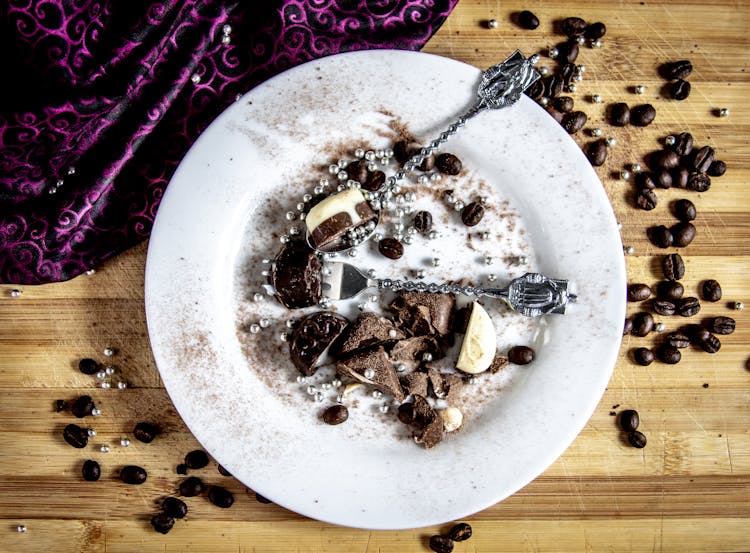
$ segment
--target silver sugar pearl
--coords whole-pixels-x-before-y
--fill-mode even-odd
[[[422,360],[425,362],[429,362],[433,360],[433,355],[429,352],[425,352],[422,356]]]
[[[442,177],[441,177],[440,173],[435,172],[430,174],[429,178],[431,182],[436,182],[440,181]]]
[[[495,274],[489,274],[487,278],[489,282],[495,282],[496,278],[497,278]]]
[[[621,180],[626,180],[626,181],[630,179],[631,175],[630,171],[626,170],[628,169],[624,169],[622,170],[621,170],[619,175]]]
[[[646,89],[647,88],[643,85],[636,85],[634,89],[635,93],[640,95],[645,93]]]
[[[91,415],[95,417],[100,416],[101,414],[101,410],[98,408],[93,408],[91,412]]]
[[[285,216],[287,220],[295,220],[296,218],[296,213],[292,211],[288,211]]]
[[[306,393],[309,395],[314,395],[317,391],[317,390],[316,386],[312,385],[308,385],[306,389]]]
[[[201,79],[200,75],[196,73],[191,76],[191,81],[195,84],[196,84],[200,83]]]
[[[482,231],[480,234],[480,239],[484,240],[488,240],[490,237],[490,232],[488,231]]]
[[[96,430],[92,428],[88,428],[87,431],[87,433],[89,437],[94,437],[97,435]]]
[[[296,382],[298,383],[302,383],[306,382],[306,377],[303,375],[298,375],[296,378]]]
[[[582,82],[583,80],[583,75],[579,73],[575,73],[571,78],[574,82]]]
[[[429,177],[426,175],[420,175],[417,180],[418,184],[423,185],[424,185],[428,184],[429,180]]]
[[[498,28],[499,24],[499,23],[496,18],[495,20],[494,18],[487,21],[487,27],[490,29],[494,29]]]
[[[735,301],[733,305],[734,309],[739,311],[744,309],[744,303],[740,301]]]
[[[100,387],[103,389],[108,389],[112,386],[111,385],[108,381],[104,381],[100,383]]]
[[[332,164],[328,166],[328,172],[333,175],[337,174],[339,172],[339,168],[338,165],[334,164]]]
[[[487,255],[485,255],[483,260],[485,265],[490,265],[493,263],[493,259],[491,256]]]
[[[355,249],[352,249],[347,252],[347,255],[352,258],[357,257],[358,253],[359,252]]]
[[[360,159],[364,157],[365,153],[364,149],[360,148],[357,148],[354,153],[355,157],[358,159]]]
[[[99,449],[101,453],[108,453],[110,450],[109,446],[105,445],[101,445]]]
[[[554,48],[550,48],[548,52],[549,57],[553,59],[557,58],[559,55],[559,51],[558,49],[553,47]]]
[[[591,97],[592,102],[595,103],[602,103],[603,99],[601,95],[599,94],[593,94]]]
[[[616,146],[617,142],[615,138],[613,137],[609,137],[606,139],[606,143],[608,147],[612,147]]]
[[[287,235],[284,235],[280,236],[279,240],[282,244],[286,244],[290,241],[290,237]],[[263,275],[266,276],[268,275]]]
[[[456,200],[454,204],[454,210],[457,211],[461,211],[465,207],[464,203],[460,200]]]
[[[721,108],[719,111],[719,116],[722,117],[728,117],[730,114],[730,112],[728,108]]]
[[[14,289],[10,291],[9,295],[13,298],[17,298],[21,296],[21,291],[17,289]]]
[[[597,40],[594,40],[590,43],[592,48],[600,48],[602,47],[602,43],[600,39],[595,39]]]
[[[638,163],[633,163],[631,166],[631,170],[633,174],[637,174],[642,172],[642,166]]]
[[[16,531],[19,533],[26,533],[27,529],[25,525],[19,525],[16,527]]]
[[[362,302],[358,304],[357,303],[357,307],[358,311],[363,312],[365,312],[367,309],[367,304],[363,302]]]
[[[415,274],[416,278],[421,279],[425,278],[425,271],[422,269],[420,269],[415,272]]]
[[[298,227],[294,226],[293,226],[288,229],[289,236],[295,236],[299,235],[301,231],[300,230]]]
[[[222,28],[222,34],[227,35],[231,34],[232,32],[232,28],[229,24],[225,24]]]
[[[223,35],[221,39],[221,43],[225,45],[227,45],[231,43],[231,36],[227,35]]]
[[[517,257],[517,261],[519,265],[524,265],[528,263],[528,259],[527,256],[523,255],[521,255]]]
[[[262,301],[264,298],[263,294],[256,292],[253,296],[253,301],[258,302]]]
[[[284,342],[288,341],[288,335],[286,332],[283,332],[279,333],[278,337],[280,341]]]
[[[578,64],[580,65],[577,65],[575,71],[578,73],[584,73],[586,70],[586,66],[582,64]]]
[[[434,267],[438,267],[440,264],[440,259],[436,257],[433,257],[431,261],[431,265]]]
[[[251,324],[249,329],[251,333],[255,334],[259,332],[260,330],[260,325],[256,324],[258,323],[255,323]]]
[[[113,375],[115,371],[114,367],[110,366],[106,366],[108,367],[105,367],[104,372],[107,376],[109,376]]]
[[[345,171],[339,171],[336,176],[338,180],[343,181],[348,179],[348,173]]]
[[[129,447],[130,445],[130,440],[127,438],[121,438],[120,443],[121,446],[124,447]]]
[[[393,339],[397,338],[398,334],[398,331],[394,329],[390,329],[388,333],[389,337],[392,339]]]
[[[662,333],[666,329],[666,325],[664,323],[660,322],[655,325],[654,330],[658,333]]]
[[[338,394],[336,397],[336,401],[338,404],[342,404],[344,400],[344,398],[343,394]]]
[[[364,157],[366,161],[373,161],[376,159],[376,155],[375,152],[371,150],[366,152]]]
[[[374,294],[373,294],[368,297],[368,301],[369,301],[373,303],[377,302],[379,300],[379,296]]]
[[[96,273],[95,269],[90,269],[86,271],[85,270],[85,274],[90,276]]]
[[[384,414],[389,412],[390,408],[389,405],[384,403],[379,408],[380,412]]]
[[[342,384],[341,380],[337,379],[335,379],[331,381],[331,385],[336,388],[340,387]]]
[[[321,389],[324,390],[328,390],[331,388],[331,384],[329,383],[322,383],[321,385]]]
[[[594,128],[590,130],[592,137],[597,137],[601,136],[603,132],[601,128]]]
[[[538,73],[539,72],[541,76],[547,76],[549,73],[549,68],[545,66],[538,69]]]
[[[376,399],[378,399],[382,398],[383,394],[380,390],[374,390],[372,393],[372,397]]]
[[[541,58],[539,54],[533,54],[533,55],[529,57],[529,63],[531,63],[533,65],[537,64]]]
[[[573,93],[577,91],[577,85],[573,83],[572,83],[567,86],[568,92]]]
[[[635,248],[632,246],[628,246],[624,248],[624,251],[626,255],[631,255],[635,253]]]
[[[322,402],[324,399],[324,394],[321,392],[317,392],[314,396],[315,401],[318,402]]]
[[[121,390],[125,390],[127,387],[127,383],[124,381],[119,381],[117,384],[117,388]]]
[[[348,163],[348,161],[344,159],[340,159],[337,163],[337,166],[342,169],[347,167]]]
[[[409,234],[405,236],[402,241],[404,244],[408,245],[412,244],[414,240],[412,235],[410,234]]]
[[[267,328],[270,324],[270,320],[266,318],[261,318],[259,322],[260,327],[263,328]]]
[[[433,230],[428,233],[428,238],[432,240],[436,238],[437,238],[437,232]]]
[[[369,380],[370,379],[372,379],[375,375],[375,371],[372,369],[366,369],[364,372],[364,377]]]
[[[539,103],[543,106],[547,106],[549,103],[549,98],[545,97],[543,97],[539,99]]]
[[[586,39],[584,36],[580,36],[576,38],[576,42],[580,45],[586,44],[585,43]]]

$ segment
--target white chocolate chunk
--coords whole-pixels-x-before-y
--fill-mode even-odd
[[[470,318],[456,365],[458,369],[466,373],[473,374],[481,373],[489,368],[495,356],[496,350],[496,336],[494,326],[488,314],[479,303],[474,302]]]
[[[457,407],[448,407],[438,412],[442,419],[445,432],[453,432],[462,428],[463,424],[463,414]]]
[[[347,396],[356,390],[361,388],[365,388],[363,383],[355,382],[357,383],[350,383],[346,385],[343,391],[342,395],[345,397]]]
[[[338,193],[332,195],[326,198],[311,208],[306,217],[305,221],[307,228],[310,233],[322,223],[339,213],[343,212],[348,213],[354,226],[361,224],[362,220],[356,210],[356,206],[361,203],[366,201],[361,191],[356,188],[349,188]]]

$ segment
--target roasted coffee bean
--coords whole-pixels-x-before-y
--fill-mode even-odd
[[[633,327],[630,333],[635,336],[643,337],[649,334],[653,330],[654,324],[654,320],[651,314],[647,312],[640,312],[632,317]]]
[[[651,349],[644,347],[639,347],[634,350],[633,355],[635,362],[643,366],[647,366],[651,364],[654,360],[654,354]]]
[[[206,467],[209,463],[209,458],[205,451],[201,450],[193,450],[185,455],[184,464],[190,469],[200,469]]]
[[[692,152],[694,141],[692,134],[688,132],[684,132],[674,136],[675,140],[673,144],[669,147],[676,152],[679,156],[687,156]]]
[[[163,534],[167,534],[173,527],[175,522],[175,518],[163,513],[155,515],[151,518],[151,524],[156,531]]]
[[[687,326],[685,330],[686,334],[690,339],[691,343],[695,345],[700,345],[701,342],[708,340],[711,334],[708,330],[696,324]]]
[[[528,10],[522,10],[518,15],[518,22],[520,26],[526,29],[531,30],[538,28],[540,22],[537,16],[532,12]]]
[[[573,110],[575,102],[573,98],[569,96],[560,96],[554,99],[553,106],[554,108],[563,113],[567,113]]]
[[[231,477],[232,475],[226,468],[221,465],[217,465],[217,469],[218,471],[222,476]]]
[[[94,360],[90,358],[84,358],[79,361],[78,369],[82,373],[88,375],[93,375],[99,371],[99,364]]]
[[[552,106],[548,105],[545,109],[552,117],[558,124],[562,125],[565,113],[559,111]]]
[[[538,79],[533,83],[525,90],[525,94],[531,98],[535,100],[539,100],[544,94],[544,84],[541,79]]]
[[[718,316],[713,319],[710,324],[710,330],[715,334],[723,335],[727,335],[732,334],[735,330],[736,322],[733,318],[729,317],[722,316]]]
[[[696,236],[696,228],[691,222],[679,222],[672,226],[670,230],[673,236],[673,245],[677,247],[684,247],[690,244]]]
[[[381,240],[378,245],[379,252],[386,257],[393,259],[399,259],[404,254],[404,245],[398,240],[392,237],[388,237]]]
[[[691,62],[688,60],[681,60],[673,62],[662,65],[661,72],[666,79],[686,79],[691,73],[693,68]]]
[[[621,412],[619,418],[619,423],[622,430],[626,432],[630,432],[634,431],[638,428],[639,424],[639,415],[637,411],[632,409],[628,409]]]
[[[628,318],[626,318],[624,322],[623,329],[623,336],[630,334],[633,328],[633,324],[632,319]]]
[[[521,346],[514,346],[509,349],[507,357],[511,363],[518,365],[525,365],[531,363],[535,357],[535,353],[533,349],[527,346],[519,345]]]
[[[665,255],[662,261],[662,268],[665,278],[669,280],[680,280],[684,277],[685,271],[685,267],[684,262],[680,254],[674,253]]]
[[[691,91],[691,85],[689,81],[678,79],[671,83],[669,87],[669,92],[671,97],[676,100],[681,101],[686,99],[689,95]]]
[[[74,416],[78,418],[83,418],[87,416],[91,415],[92,411],[95,407],[94,403],[91,397],[87,395],[83,395],[76,399],[71,406],[71,411]]]
[[[148,443],[152,442],[155,437],[159,434],[160,430],[158,426],[154,424],[146,422],[141,422],[136,424],[133,433],[135,438],[140,441],[144,443]]]
[[[462,209],[461,214],[461,219],[464,225],[471,227],[476,226],[481,221],[484,216],[485,210],[483,206],[480,202],[471,202]]]
[[[665,281],[660,281],[657,286],[657,294],[659,298],[674,302],[682,297],[684,292],[684,287],[680,282],[667,280]]]
[[[369,191],[375,191],[379,189],[384,183],[386,179],[385,174],[383,171],[376,170],[368,174],[365,181],[361,182],[362,188]]]
[[[670,316],[675,314],[676,310],[676,304],[670,300],[660,299],[655,299],[652,303],[652,309],[658,314],[664,316]]]
[[[576,41],[570,40],[557,45],[558,53],[558,59],[562,64],[563,62],[574,63],[579,55],[579,46]]]
[[[636,430],[631,432],[627,434],[628,441],[630,445],[636,448],[643,448],[647,445],[647,440],[646,435]]]
[[[636,126],[643,127],[650,125],[654,120],[656,116],[656,109],[650,104],[642,104],[631,109],[630,123]]]
[[[260,503],[265,504],[269,504],[273,502],[271,500],[256,492],[255,493],[255,499]]]
[[[707,301],[714,302],[719,301],[722,297],[722,290],[719,282],[713,279],[710,279],[703,282],[701,289],[703,299]]]
[[[438,535],[434,535],[429,538],[429,545],[430,549],[436,553],[452,553],[454,546],[454,542],[449,537]]]
[[[600,22],[596,22],[587,26],[585,30],[585,35],[587,39],[594,40],[599,39],[605,36],[606,32],[606,27],[604,23]]]
[[[55,401],[55,410],[57,413],[61,412],[66,409],[67,409],[68,405],[68,402],[64,400],[59,399]]]
[[[679,220],[687,222],[695,219],[697,214],[696,208],[694,204],[690,200],[684,199],[679,199],[674,204],[674,214]]]
[[[449,538],[456,542],[459,542],[467,540],[472,537],[472,527],[467,523],[462,522],[455,525],[449,530],[448,535]]]
[[[393,149],[395,158],[398,162],[402,164],[406,162],[411,156],[411,149],[410,145],[407,141],[403,140],[398,140],[394,145]]]
[[[644,301],[650,298],[652,294],[651,288],[647,285],[643,283],[634,283],[628,285],[627,292],[627,300],[631,302],[637,302]]]
[[[606,161],[607,153],[608,153],[606,140],[602,139],[589,143],[586,151],[586,155],[592,166],[601,166]]]
[[[188,507],[183,501],[176,497],[166,497],[162,504],[162,509],[165,514],[176,519],[180,519],[185,517],[188,511]]]
[[[631,117],[631,113],[630,109],[626,103],[620,102],[621,103],[616,103],[611,107],[610,114],[610,121],[612,125],[620,127],[626,126],[630,123]]]
[[[671,188],[672,184],[672,176],[670,172],[666,170],[662,169],[655,172],[654,174],[654,178],[657,188],[667,189]]]
[[[462,168],[462,163],[458,157],[449,153],[444,153],[437,156],[436,161],[436,166],[439,172],[448,175],[458,175]]]
[[[220,508],[228,508],[232,506],[234,502],[234,496],[230,491],[220,486],[214,485],[209,488],[208,497],[211,503]]]
[[[425,210],[420,210],[422,211],[417,212],[414,218],[414,226],[418,232],[423,233],[429,232],[432,228],[433,223],[433,219],[431,213]]]
[[[651,164],[657,168],[669,170],[677,167],[680,162],[680,156],[675,151],[668,149],[656,151],[651,157]]]
[[[676,302],[677,313],[682,316],[687,317],[693,316],[697,314],[700,310],[700,304],[698,298],[694,297],[684,297]]]
[[[120,477],[121,481],[127,484],[138,485],[143,484],[147,478],[147,474],[146,470],[139,466],[133,465],[125,465],[120,472]]]
[[[681,359],[681,353],[677,348],[664,344],[658,348],[657,353],[657,357],[663,362],[667,364],[677,364]]]
[[[636,174],[635,183],[639,189],[646,189],[650,190],[656,188],[656,183],[654,179],[653,173],[646,171]]]
[[[706,172],[714,161],[715,151],[709,146],[704,146],[692,154],[691,167],[694,171],[701,173]]]
[[[88,442],[88,434],[87,429],[81,427],[75,424],[68,424],[63,431],[63,437],[68,444],[76,448],[83,448],[87,446]]]
[[[698,341],[698,346],[706,352],[711,354],[718,352],[721,346],[721,343],[718,337],[717,337],[709,332]]]
[[[672,180],[672,187],[679,188],[683,189],[687,188],[689,177],[690,172],[683,166],[679,166],[671,172]]]
[[[183,463],[181,463],[176,466],[175,471],[177,474],[182,475],[186,475],[188,472],[188,466]]]
[[[424,172],[430,171],[434,169],[436,164],[436,160],[434,155],[425,156],[419,166],[419,169]]]
[[[362,184],[366,182],[369,172],[367,167],[368,161],[364,159],[360,159],[347,165],[346,170],[349,179],[356,181]]]
[[[647,235],[652,243],[658,247],[663,248],[667,248],[671,246],[673,242],[673,236],[669,228],[663,225],[659,225],[647,229]]]
[[[563,92],[564,86],[564,82],[562,76],[558,74],[552,74],[547,76],[542,79],[544,83],[544,95],[548,98],[554,98],[558,96]]]
[[[570,63],[564,63],[560,69],[559,72],[566,86],[570,84],[571,80],[574,75],[576,71],[576,64]]]
[[[641,209],[649,211],[654,209],[658,203],[658,199],[655,192],[653,190],[644,188],[637,191],[635,195],[635,205]]]
[[[582,36],[586,32],[587,26],[586,22],[582,18],[576,17],[567,17],[562,21],[561,30],[567,36],[571,38]]]
[[[327,425],[337,425],[343,423],[348,419],[349,413],[347,407],[341,404],[337,404],[327,408],[322,414],[321,418]]]
[[[83,463],[82,470],[82,475],[84,480],[92,482],[99,480],[101,475],[101,470],[100,466],[98,462],[94,460],[87,460]]]
[[[665,343],[670,346],[675,348],[682,349],[687,348],[691,342],[688,336],[680,332],[672,332],[665,337]]]
[[[710,188],[711,184],[711,180],[709,176],[705,173],[694,172],[690,174],[687,185],[687,189],[698,192],[705,192]]]
[[[570,134],[575,134],[587,123],[587,115],[581,111],[572,111],[564,115],[562,125],[565,130]]]
[[[205,490],[205,486],[200,478],[193,476],[189,477],[179,484],[179,491],[180,495],[187,497],[191,497],[200,495]]]
[[[715,177],[719,177],[725,174],[726,170],[726,163],[721,160],[714,160],[709,167],[707,171],[708,175]]]

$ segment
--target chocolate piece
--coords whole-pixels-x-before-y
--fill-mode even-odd
[[[359,315],[359,317],[351,324],[342,337],[341,343],[334,348],[335,355],[342,355],[350,353],[356,350],[365,348],[397,340],[401,340],[405,338],[404,333],[395,327],[392,321],[386,318],[370,312],[366,312]]]
[[[422,444],[427,449],[431,448],[438,444],[443,439],[444,433],[443,420],[430,405],[423,396],[414,395],[413,420],[412,424],[416,429],[414,436],[416,443]]]
[[[414,335],[431,334],[437,334],[442,338],[450,334],[452,326],[452,320],[455,303],[455,298],[451,295],[426,292],[400,292],[389,307],[396,313],[396,321],[401,327]]]
[[[417,336],[398,341],[393,347],[390,353],[390,358],[393,363],[401,363],[406,370],[411,371],[415,369],[422,363],[424,354],[429,353],[433,359],[443,358],[444,354],[436,338],[429,336]]]
[[[275,289],[276,298],[286,307],[290,309],[310,306],[318,303],[322,294],[322,263],[310,247],[303,240],[295,240],[287,243],[275,258],[270,277],[270,282]]]
[[[351,356],[337,362],[336,367],[339,376],[352,378],[363,383],[371,385],[382,392],[389,394],[398,402],[402,402],[405,397],[393,365],[383,347],[379,346],[373,349],[358,351]]]
[[[428,392],[428,378],[426,373],[422,372],[413,372],[402,377],[401,377],[400,381],[407,395],[414,395],[427,396]]]
[[[290,354],[292,361],[302,374],[310,377],[316,370],[316,364],[323,353],[342,333],[349,323],[347,319],[341,315],[326,311],[319,311],[306,316],[296,325],[289,344],[290,348]]]
[[[321,201],[310,210],[305,219],[308,231],[315,247],[320,250],[335,249],[349,230],[366,224],[377,219],[377,215],[368,203],[360,190],[356,188],[348,188]]]

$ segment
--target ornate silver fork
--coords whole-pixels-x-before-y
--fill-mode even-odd
[[[576,300],[577,296],[568,292],[568,280],[551,279],[539,273],[528,273],[511,281],[508,285],[502,288],[488,288],[408,281],[409,280],[378,279],[369,276],[353,265],[341,262],[326,262],[323,269],[323,293],[329,300],[340,300],[354,297],[369,288],[398,291],[402,290],[438,293],[449,293],[480,297],[489,297],[503,300],[514,310],[528,317],[537,317],[549,313],[564,314],[567,304]]]

